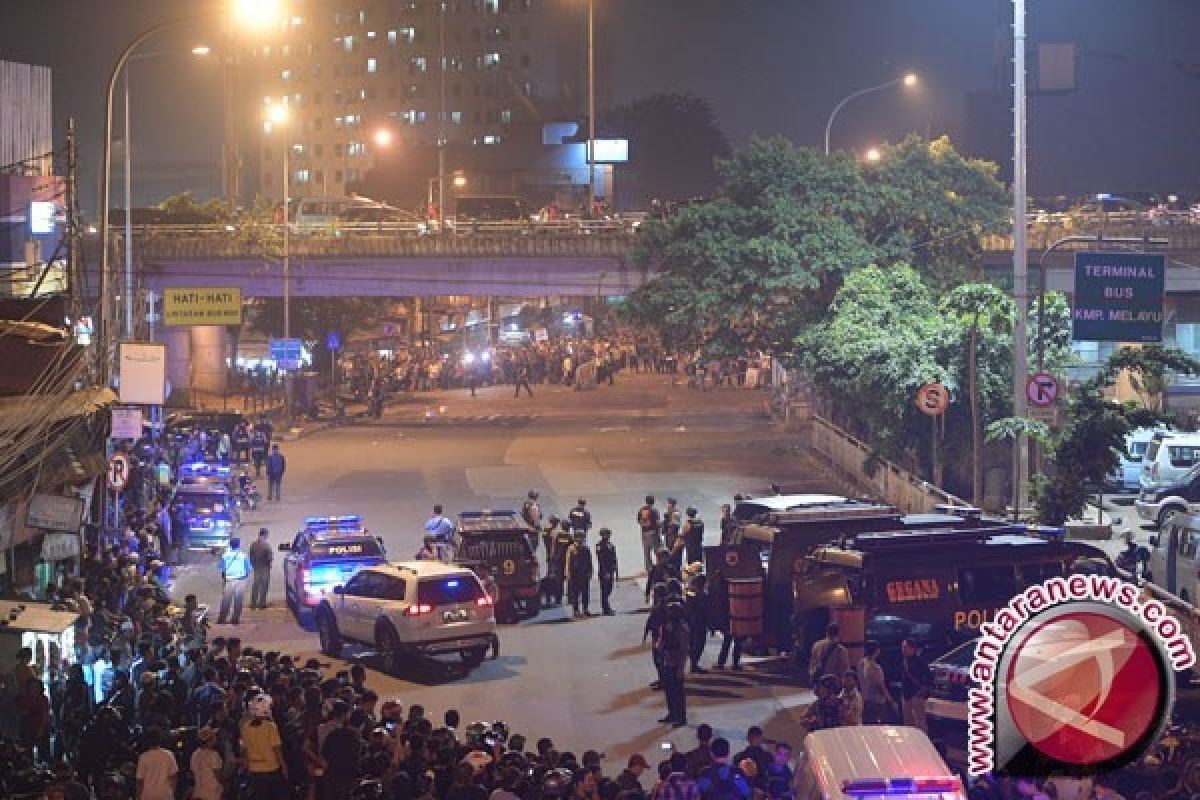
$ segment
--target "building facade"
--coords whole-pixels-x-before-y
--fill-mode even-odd
[[[283,148],[289,148],[291,196],[343,196],[382,158],[394,158],[404,164],[407,152],[434,150],[440,138],[447,150],[500,150],[514,132],[548,120],[579,116],[584,107],[586,66],[586,3],[581,0],[294,0],[291,14],[271,41],[258,47],[249,63],[258,77],[259,93],[250,112],[263,118],[257,173],[261,193],[277,202],[282,196]],[[266,119],[269,107],[286,105],[286,122],[273,123]],[[429,171],[428,159],[422,159],[420,168]]]

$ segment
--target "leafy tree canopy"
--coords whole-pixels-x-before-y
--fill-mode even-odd
[[[665,220],[645,224],[634,257],[638,263],[655,268],[659,274],[630,297],[631,316],[659,327],[678,344],[724,351],[756,347],[782,353],[805,326],[822,317],[847,274],[873,264],[884,268],[907,262],[932,286],[950,285],[966,273],[981,249],[979,237],[1005,220],[1005,193],[989,164],[962,158],[945,138],[929,143],[913,136],[887,150],[881,165],[864,165],[842,154],[831,158],[781,139],[756,140],[719,166],[724,188],[713,201],[685,207]]]
[[[1200,362],[1178,350],[1152,346],[1138,348],[1128,347],[1115,352],[1096,376],[1080,384],[1067,400],[1067,421],[1053,442],[1049,455],[1051,470],[1035,486],[1035,502],[1040,520],[1048,525],[1059,525],[1082,514],[1090,491],[1094,491],[1118,467],[1120,454],[1129,455],[1126,449],[1126,435],[1137,428],[1154,426],[1167,421],[1165,415],[1135,404],[1114,402],[1103,394],[1124,372],[1141,385],[1160,384],[1168,373],[1187,375],[1200,374]]]

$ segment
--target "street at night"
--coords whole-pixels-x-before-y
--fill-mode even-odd
[[[1200,800],[1200,162],[1197,158],[1200,5],[1192,0],[825,0],[0,0],[0,800]]]

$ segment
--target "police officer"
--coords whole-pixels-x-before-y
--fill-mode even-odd
[[[548,605],[561,605],[563,601],[566,573],[567,555],[573,539],[565,526],[560,527],[557,518],[551,516],[551,526],[547,533],[548,538],[546,591],[548,596]]]
[[[267,433],[262,427],[256,426],[251,435],[250,442],[250,454],[255,467],[255,478],[261,478],[263,467],[265,463],[269,440]]]
[[[692,674],[702,674],[708,671],[698,665],[704,650],[709,632],[712,627],[710,601],[707,591],[707,580],[705,575],[697,574],[689,582],[685,591],[684,606],[690,634],[688,652]]]
[[[612,531],[607,528],[601,528],[598,532],[600,539],[596,544],[596,561],[600,587],[602,610],[604,615],[614,615],[615,613],[610,604],[610,598],[618,572],[617,552],[611,541]]]
[[[703,520],[699,519],[697,509],[689,506],[686,510],[686,518],[682,530],[682,534],[686,557],[686,561],[689,565],[703,561],[703,538],[705,527]]]
[[[229,547],[221,556],[220,567],[223,583],[222,597],[218,619],[218,624],[224,624],[228,621],[235,626],[239,623],[244,601],[244,596],[251,573],[251,564],[247,555],[240,550],[240,539],[232,538]],[[232,604],[232,618],[229,617]]]
[[[567,571],[568,594],[575,617],[592,615],[589,609],[590,591],[590,583],[594,571],[591,553],[586,544],[583,532],[576,532],[568,551],[566,563]]]
[[[661,532],[664,545],[670,553],[674,550],[675,541],[681,530],[681,517],[676,498],[669,497],[662,515],[662,528]]]
[[[574,534],[583,534],[583,538],[586,543],[586,536],[590,529],[592,524],[591,512],[586,509],[586,499],[579,498],[577,504],[567,515],[565,523],[567,528]]]

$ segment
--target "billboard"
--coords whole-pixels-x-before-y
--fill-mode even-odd
[[[241,325],[242,299],[240,288],[168,288],[163,291],[163,315],[165,324],[169,326],[214,325]]]
[[[119,402],[125,405],[163,405],[165,401],[166,385],[166,358],[165,345],[158,343],[120,342],[119,347]]]
[[[1163,305],[1165,290],[1165,255],[1122,252],[1078,252],[1075,256],[1075,284],[1072,308],[1072,339],[1076,341],[1108,341],[1138,343],[1157,343],[1162,341]]]

